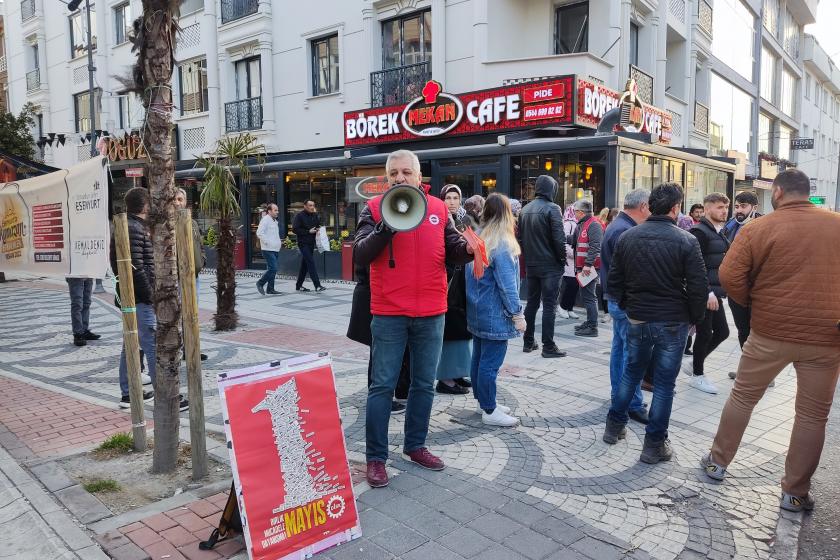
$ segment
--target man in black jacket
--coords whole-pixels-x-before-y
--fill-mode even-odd
[[[535,188],[535,199],[526,205],[520,213],[518,225],[526,268],[528,287],[528,298],[525,310],[526,328],[524,335],[524,352],[530,352],[539,348],[534,339],[536,313],[542,300],[543,309],[542,324],[542,357],[547,358],[563,357],[567,354],[559,350],[554,341],[554,327],[558,297],[566,260],[566,239],[563,227],[562,208],[553,202],[559,184],[551,177],[543,174],[537,178]]]
[[[683,371],[692,377],[690,383],[691,387],[710,394],[717,394],[718,388],[704,376],[704,364],[706,357],[730,335],[722,299],[726,297],[726,293],[719,280],[718,271],[730,244],[721,231],[726,221],[729,207],[729,198],[721,193],[711,193],[704,198],[704,215],[697,224],[690,229],[690,233],[696,237],[699,243],[707,271],[710,288],[707,300],[707,310],[703,322],[698,324],[692,359],[693,364],[688,362],[683,365]]]
[[[673,183],[665,183],[653,189],[649,199],[651,215],[646,222],[627,231],[621,237],[612,258],[608,280],[610,294],[627,314],[628,322],[626,363],[619,388],[608,412],[603,440],[610,445],[625,437],[630,403],[650,361],[653,360],[654,388],[644,445],[640,460],[649,464],[670,460],[672,453],[667,437],[675,384],[689,327],[702,321],[707,303],[708,282],[701,252],[696,238],[675,225],[684,196],[682,187]]]
[[[308,272],[317,293],[326,290],[320,283],[314,259],[315,241],[315,235],[321,226],[319,216],[316,211],[315,202],[311,199],[305,201],[303,210],[294,216],[293,223],[293,232],[296,236],[302,259],[296,284],[296,290],[306,292],[310,290],[302,286]]]

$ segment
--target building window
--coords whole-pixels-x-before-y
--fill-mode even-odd
[[[772,118],[763,113],[759,113],[759,123],[758,148],[759,152],[772,153]]]
[[[630,26],[629,41],[629,48],[630,64],[637,66],[639,66],[639,28],[637,24],[631,22]]]
[[[724,156],[727,150],[735,150],[745,153],[750,154],[752,101],[752,97],[717,74],[712,73],[711,87],[710,128],[710,148],[715,155]]]
[[[714,7],[713,18],[713,40],[712,49],[715,56],[749,81],[753,81],[755,19],[753,14],[741,0],[717,0]]]
[[[132,93],[126,93],[118,96],[119,121],[118,122],[120,129],[129,130],[139,129],[142,124],[145,115],[145,111],[142,105],[136,95]]]
[[[773,37],[778,38],[779,1],[780,0],[764,0],[763,7],[763,24]]]
[[[795,106],[796,79],[792,73],[785,69],[782,73],[781,86],[781,99],[780,108],[785,114],[792,117],[794,116]]]
[[[236,99],[241,100],[259,97],[261,96],[261,66],[259,57],[256,57],[238,61],[235,64],[236,92]]]
[[[783,28],[783,34],[781,40],[783,48],[789,55],[795,59],[798,59],[799,53],[800,28],[798,23],[792,14],[786,9],[784,13]]]
[[[425,11],[388,21],[383,23],[383,69],[388,69],[431,61],[432,55],[432,34],[431,11]]]
[[[225,124],[227,132],[261,129],[262,125],[261,74],[260,57],[255,57],[237,61],[234,66],[235,76],[235,90],[236,100],[225,104]]]
[[[804,95],[805,99],[810,99],[811,95],[811,88],[812,80],[810,74],[806,74],[806,78]]]
[[[129,32],[131,30],[132,24],[131,12],[129,2],[115,7],[114,9],[114,22],[115,44],[119,45],[127,41]]]
[[[180,14],[181,16],[195,12],[199,10],[203,9],[204,4],[203,0],[180,0]]]
[[[184,63],[179,66],[180,97],[181,115],[186,115],[204,112],[209,109],[206,59],[202,59]]]
[[[781,159],[790,160],[791,156],[790,147],[790,142],[794,132],[792,128],[782,124],[779,128],[779,132],[778,155]]]
[[[555,54],[564,54],[588,52],[588,30],[589,2],[581,2],[573,4],[558,6],[555,12]]]
[[[312,94],[315,96],[339,92],[339,61],[338,34],[312,41]]]
[[[774,89],[775,85],[775,79],[776,59],[768,49],[763,47],[761,54],[761,74],[760,93],[763,98],[771,103],[775,103]]]
[[[87,54],[87,47],[88,43],[87,34],[87,15],[85,10],[80,10],[69,16],[70,28],[71,58],[76,58]],[[90,23],[91,21],[91,46],[94,51],[97,46],[96,23],[96,17],[93,6],[91,6]]]
[[[101,90],[97,89],[94,92],[94,104],[95,122],[91,127],[90,101],[89,92],[85,92],[74,95],[75,126],[76,132],[81,133],[89,132],[94,129],[101,129],[100,121],[101,105]]]

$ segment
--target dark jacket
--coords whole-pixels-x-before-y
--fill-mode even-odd
[[[733,242],[738,233],[744,225],[749,222],[742,224],[738,222],[734,216],[724,225],[724,226],[721,232],[729,241],[731,243]],[[750,222],[758,218],[762,216],[763,214],[755,212]]]
[[[552,201],[558,184],[549,176],[539,176],[535,184],[536,198],[523,208],[519,217],[519,231],[522,251],[529,276],[558,275],[562,276],[566,261],[565,238],[561,208]]]
[[[131,256],[131,264],[133,268],[133,287],[136,303],[153,304],[154,286],[155,282],[153,245],[146,221],[137,216],[128,214],[127,218],[129,241]],[[112,233],[110,252],[111,269],[118,274],[118,270],[116,250],[116,246]],[[117,297],[119,297],[120,282],[117,282]]]
[[[472,338],[467,326],[466,308],[467,304],[465,270],[465,266],[460,264],[446,263],[446,270],[448,286],[447,293],[447,311],[445,317],[444,340],[467,340]],[[470,225],[460,221],[457,217],[452,215],[457,229],[461,229],[462,225]],[[469,215],[465,215],[465,219],[469,219]]]
[[[611,294],[630,318],[641,321],[699,323],[704,317],[709,290],[705,267],[698,242],[691,234],[677,227],[675,221],[667,216],[650,216],[646,222],[630,229],[622,235],[612,256],[608,281]]]
[[[588,248],[585,263],[586,266],[594,266],[600,255],[602,242],[604,233],[603,227],[599,221],[595,219],[590,224],[588,228]],[[573,238],[570,242],[572,246],[574,254],[577,255],[577,247],[581,232],[581,228],[585,222],[592,218],[592,214],[587,214],[579,221],[574,233]],[[581,267],[576,264],[576,269]]]
[[[608,277],[613,254],[618,243],[619,238],[624,232],[637,225],[637,224],[630,216],[623,212],[620,212],[613,222],[610,224],[605,233],[601,245],[601,260],[600,279],[605,299],[616,301],[612,296],[608,288]]]
[[[720,282],[718,271],[727,251],[728,251],[730,244],[728,240],[722,233],[718,233],[713,224],[704,217],[700,222],[692,227],[689,232],[697,238],[700,246],[707,272],[710,288],[718,298],[726,297],[726,293]]]
[[[353,293],[350,317],[346,336],[351,340],[370,346],[372,342],[371,326],[372,316],[370,308],[370,302],[371,298],[369,280],[369,267],[356,263],[354,269],[356,280],[356,284]]]
[[[305,209],[296,214],[293,220],[293,232],[296,236],[298,245],[302,245],[315,246],[315,234],[309,232],[310,229],[320,227],[320,217],[317,212],[309,213]]]

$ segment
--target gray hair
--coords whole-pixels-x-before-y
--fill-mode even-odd
[[[179,192],[183,196],[186,201],[188,199],[186,191],[182,188],[176,188],[178,194]]]
[[[419,177],[421,175],[421,169],[419,159],[415,153],[409,150],[401,149],[390,153],[387,158],[385,166],[386,174],[388,173],[391,167],[391,163],[395,160],[408,159],[412,160],[412,167]]]
[[[593,204],[588,200],[583,199],[577,200],[574,204],[574,209],[578,211],[585,212],[583,213],[589,214],[593,213]]]
[[[642,204],[646,204],[649,200],[650,192],[644,189],[639,188],[630,191],[624,196],[623,207],[625,209],[636,209],[640,208]]]

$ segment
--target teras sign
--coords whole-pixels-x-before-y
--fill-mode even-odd
[[[389,143],[442,136],[459,136],[516,130],[542,124],[576,125],[595,128],[607,111],[620,105],[622,97],[621,93],[573,76],[567,75],[549,79],[456,95],[443,92],[442,84],[433,80],[426,83],[421,95],[407,104],[373,108],[368,110],[345,112],[344,117],[344,142],[347,147]],[[633,126],[624,126],[627,131],[650,133],[657,142],[667,144],[671,141],[671,116],[666,111],[638,102],[630,120]]]

